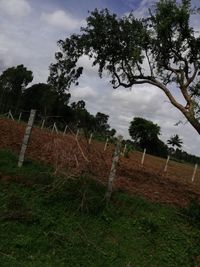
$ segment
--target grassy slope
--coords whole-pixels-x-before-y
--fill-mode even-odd
[[[180,216],[180,210],[164,205],[154,204],[137,197],[132,197],[120,192],[115,193],[111,204],[107,208],[102,200],[105,188],[83,177],[78,181],[68,181],[61,187],[55,187],[49,194],[47,185],[52,179],[49,168],[32,162],[27,163],[20,171],[17,167],[17,158],[9,152],[0,151],[0,175],[5,176],[13,176],[24,183],[0,181],[0,213],[1,217],[0,226],[0,266],[21,266],[43,266],[103,266],[127,267],[133,266],[137,267],[144,266],[153,267],[194,266],[199,259],[200,251],[200,230],[193,226],[189,225],[185,218]],[[14,220],[12,214],[26,214]]]

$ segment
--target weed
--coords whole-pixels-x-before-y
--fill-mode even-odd
[[[190,203],[187,208],[183,209],[182,213],[184,214],[182,215],[185,215],[187,219],[192,225],[197,225],[195,226],[200,227],[200,206],[199,202],[195,199],[192,199]]]

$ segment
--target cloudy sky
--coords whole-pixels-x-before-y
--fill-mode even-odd
[[[60,39],[64,39],[72,33],[79,31],[80,26],[84,24],[89,11],[91,11],[95,8],[101,9],[106,8],[120,15],[127,13],[133,10],[136,16],[140,17],[145,15],[148,9],[155,1],[153,0],[50,0],[0,0],[0,72],[8,67],[23,64],[28,68],[32,70],[34,74],[34,83],[42,82],[46,82],[49,72],[48,68],[50,63],[54,61],[54,54],[57,49],[56,42]],[[171,105],[168,100],[159,89],[148,85],[134,86],[131,90],[122,88],[114,91],[109,83],[109,79],[105,75],[102,80],[98,77],[96,69],[91,67],[91,63],[87,57],[82,57],[79,63],[84,66],[85,72],[81,79],[78,87],[71,88],[72,100],[77,101],[81,99],[85,100],[89,111],[94,114],[98,111],[108,114],[110,117],[110,122],[111,126],[117,129],[125,138],[129,138],[128,131],[129,124],[133,117],[140,116],[153,121],[161,126],[161,138],[164,142],[174,134],[179,134],[184,143],[183,149],[190,153],[200,155],[200,137],[196,131],[186,121],[178,110]],[[197,31],[200,27],[200,17],[194,16],[192,22]],[[198,4],[200,0],[193,0],[193,4]],[[179,121],[184,122],[175,127],[175,124]]]

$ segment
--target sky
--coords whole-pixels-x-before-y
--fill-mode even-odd
[[[136,17],[140,18],[146,14],[148,10],[155,2],[155,0],[42,0],[0,0],[0,72],[9,67],[21,64],[33,71],[34,77],[33,83],[46,82],[49,74],[49,66],[54,60],[54,54],[58,50],[57,41],[70,36],[70,34],[79,32],[80,26],[85,26],[85,19],[88,15],[88,11],[92,11],[95,8],[101,9],[106,8],[120,16],[133,11]],[[157,123],[161,128],[161,134],[160,138],[165,142],[174,134],[178,134],[183,141],[183,149],[189,153],[195,154],[200,156],[200,136],[177,109],[171,105],[166,97],[158,88],[148,85],[133,86],[131,89],[120,88],[113,90],[109,82],[109,79],[105,74],[101,80],[98,76],[96,68],[92,67],[91,62],[85,55],[80,60],[80,65],[84,66],[84,74],[81,78],[78,87],[72,86],[70,92],[72,95],[71,101],[77,101],[83,99],[86,103],[86,108],[93,114],[99,111],[108,114],[111,127],[115,129],[126,138],[130,138],[128,131],[130,122],[133,118],[139,116]],[[191,21],[196,31],[200,30],[200,17],[194,16]],[[193,0],[192,3],[198,6],[200,0]],[[183,122],[177,126],[176,125],[179,120]]]

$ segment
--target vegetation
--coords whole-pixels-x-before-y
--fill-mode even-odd
[[[177,146],[175,147],[180,148],[181,148],[183,143],[183,142],[179,137],[176,133],[176,135],[170,137],[170,139],[166,142],[173,147]]]
[[[82,55],[88,55],[93,61],[93,66],[98,65],[100,78],[105,70],[111,76],[111,83],[115,89],[121,86],[127,88],[140,84],[149,84],[157,87],[164,93],[174,107],[175,106],[183,114],[196,131],[200,134],[199,110],[200,82],[199,78],[200,72],[200,60],[199,56],[200,50],[200,40],[199,33],[196,33],[190,24],[191,15],[195,13],[190,0],[160,0],[155,4],[155,8],[150,11],[149,17],[145,18],[136,19],[132,13],[126,16],[119,17],[115,14],[112,14],[106,9],[100,11],[96,9],[91,13],[87,19],[87,26],[81,29],[81,34],[73,34],[68,38],[59,41],[58,43],[60,50],[56,55],[56,63],[51,65],[49,81],[53,86],[57,87],[65,85],[65,88],[69,88],[72,83],[76,83],[83,71],[83,67],[77,67],[77,62]],[[182,94],[185,104],[180,103],[176,97],[177,94]]]
[[[85,134],[92,132],[96,135],[100,135],[105,138],[105,136],[112,136],[116,133],[116,129],[110,129],[110,125],[108,123],[109,116],[103,113],[98,112],[95,116],[89,113],[86,108],[85,103],[83,100],[69,104],[70,98],[71,96],[69,92],[58,90],[49,84],[41,83],[27,87],[33,78],[32,72],[27,70],[23,65],[20,65],[15,67],[9,68],[0,75],[0,113],[7,113],[10,108],[15,116],[19,116],[20,112],[24,110],[22,119],[27,120],[28,118],[30,109],[37,109],[37,120],[41,122],[45,118],[45,126],[49,126],[56,121],[58,128],[64,130],[67,123],[74,130],[81,128]]]
[[[26,162],[22,169],[18,169],[16,156],[6,151],[0,151],[0,171],[1,175],[0,188],[0,234],[1,238],[0,247],[0,263],[1,267],[14,266],[19,267],[28,266],[98,266],[121,267],[136,266],[141,267],[148,266],[179,267],[198,266],[200,262],[199,254],[200,246],[200,227],[193,221],[190,225],[190,213],[182,213],[180,209],[159,204],[155,204],[138,197],[129,196],[121,192],[116,192],[109,206],[105,206],[103,199],[105,188],[86,177],[75,179],[66,179],[62,187],[55,186],[58,178],[52,176],[50,168],[33,162]],[[86,196],[83,202],[82,195]],[[41,179],[35,179],[36,175]]]
[[[160,140],[158,136],[160,135],[160,126],[159,126],[151,121],[139,117],[135,117],[130,123],[129,132],[130,135],[136,144],[137,145],[139,145],[142,149],[146,148],[148,152],[149,153],[155,155],[166,157],[168,153],[167,146]]]

